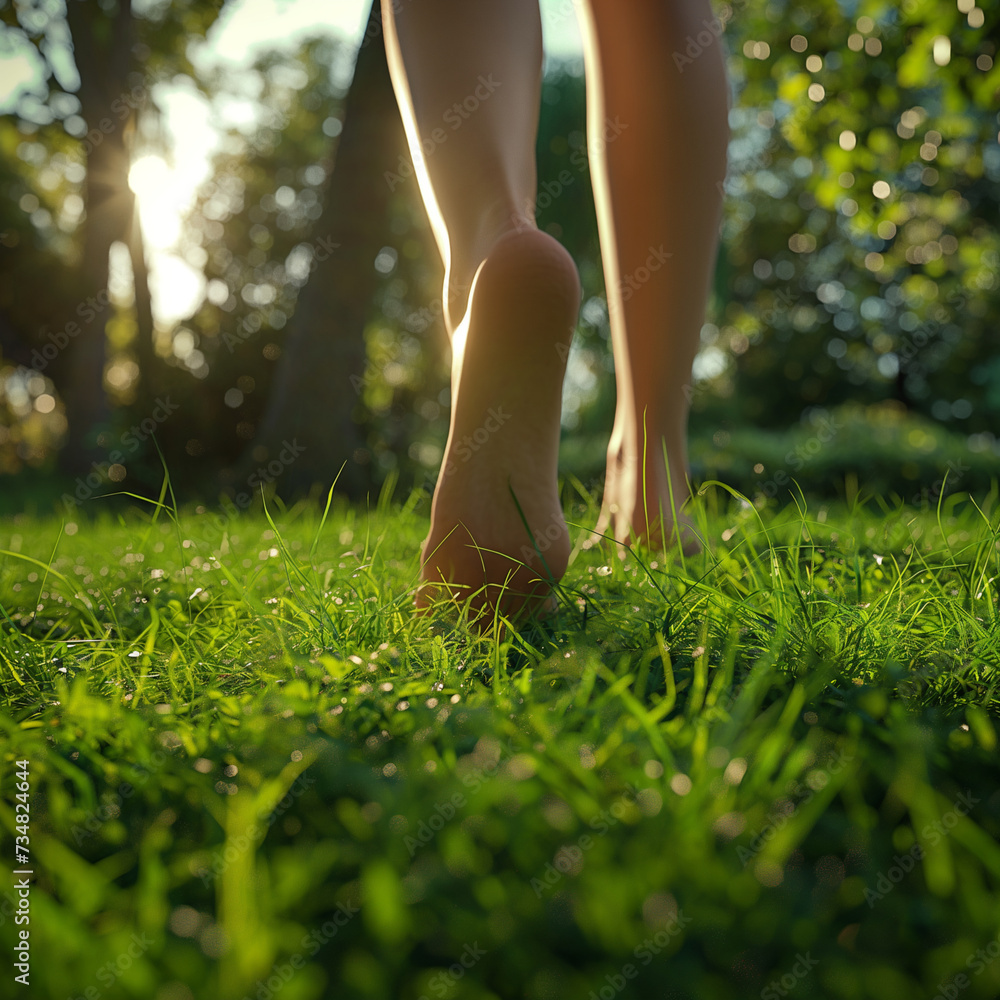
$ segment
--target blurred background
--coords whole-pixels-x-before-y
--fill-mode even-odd
[[[392,476],[405,486],[433,485],[446,437],[449,411],[447,339],[441,321],[441,268],[421,206],[386,69],[379,16],[368,0],[27,0],[0,6],[0,493],[4,509],[77,501],[121,489],[151,495],[168,467],[179,499],[212,501],[269,487],[288,497],[333,480],[350,497],[363,498]],[[1000,114],[1000,10],[968,0],[746,1],[721,5],[684,52],[663,53],[680,71],[710,45],[726,46],[733,92],[732,137],[723,237],[713,294],[691,383],[692,468],[696,479],[720,478],[752,496],[786,498],[795,481],[811,492],[852,496],[860,489],[933,505],[945,492],[986,490],[1000,474]],[[575,0],[542,0],[547,59],[539,140],[539,225],[566,243],[582,271],[584,302],[565,387],[561,467],[588,487],[600,481],[614,406],[613,366],[586,150],[584,81]]]

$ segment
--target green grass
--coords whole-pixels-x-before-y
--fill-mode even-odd
[[[370,512],[334,502],[327,516],[313,504],[229,516],[146,504],[120,512],[95,501],[69,518],[15,516],[0,527],[0,684],[2,692],[0,947],[10,956],[16,929],[9,883],[18,759],[31,761],[31,989],[18,994],[42,998],[453,998],[665,997],[704,1000],[744,997],[931,998],[951,985],[964,1000],[999,994],[1000,791],[995,718],[1000,707],[1000,506],[997,496],[950,495],[924,510],[869,502],[754,506],[709,486],[697,511],[710,546],[697,557],[581,549],[597,513],[589,499],[569,506],[575,548],[556,623],[488,640],[440,619],[409,613],[427,507],[420,495],[395,503],[386,490]]]

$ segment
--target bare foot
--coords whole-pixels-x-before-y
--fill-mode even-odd
[[[532,228],[506,233],[495,244],[475,275],[467,314],[455,335],[450,433],[432,505],[430,531],[422,549],[422,581],[415,600],[419,609],[445,598],[470,603],[474,616],[497,611],[509,617],[541,611],[552,601],[552,587],[565,572],[571,547],[556,487],[562,381],[581,296],[578,272],[568,252],[551,236]]]
[[[662,456],[661,448],[652,440],[647,447],[646,466],[643,470],[640,448],[617,444],[614,439],[608,450],[606,478],[601,513],[594,532],[613,537],[620,545],[641,544],[657,550],[666,550],[676,547],[678,531],[682,552],[688,556],[697,554],[702,548],[700,537],[693,521],[681,508],[691,495],[684,467],[675,468],[671,465],[669,473]]]

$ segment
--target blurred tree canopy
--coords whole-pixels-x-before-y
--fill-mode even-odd
[[[384,118],[367,162],[385,190],[366,189],[367,231],[343,249],[331,233],[351,207],[361,160],[337,189],[338,151],[351,124],[346,105],[384,109],[388,79],[372,58],[349,94],[341,83],[357,55],[326,35],[262,55],[237,75],[201,69],[190,53],[218,17],[218,7],[172,0],[132,5],[119,0],[89,4],[88,37],[59,4],[0,4],[4,46],[31,42],[45,68],[42,91],[25,88],[0,130],[0,472],[50,467],[60,444],[80,453],[106,477],[135,488],[156,480],[159,461],[148,434],[117,463],[111,453],[149,414],[155,397],[182,403],[154,432],[174,477],[213,494],[223,485],[237,489],[247,469],[276,455],[290,416],[274,417],[274,386],[310,385],[279,373],[297,319],[317,326],[322,295],[309,306],[301,290],[330,282],[331,268],[363,267],[349,279],[364,300],[339,334],[341,379],[326,399],[314,387],[302,392],[314,428],[334,396],[353,424],[331,426],[356,495],[394,471],[418,482],[434,477],[448,423],[447,357],[440,305],[441,273],[397,123]],[[730,176],[716,284],[692,384],[692,433],[723,447],[737,427],[790,427],[849,402],[920,414],[994,453],[1000,406],[998,271],[1000,264],[1000,67],[995,63],[1000,11],[965,0],[745,2],[717,6],[715,19],[670,58],[680,72],[709,45],[726,44],[734,93]],[[584,303],[567,379],[563,442],[582,467],[598,469],[613,410],[612,363],[587,156],[584,82],[580,66],[553,64],[544,80],[539,140],[539,224],[565,242],[582,270]],[[229,126],[176,249],[205,278],[205,299],[188,319],[153,331],[144,315],[144,267],[126,180],[129,162],[151,152],[170,157],[159,121],[158,81],[188,85],[211,101],[252,93],[253,127]],[[95,149],[121,152],[111,182],[119,198],[117,222],[96,240]],[[334,477],[338,465],[318,438],[288,482]],[[132,91],[107,143],[93,146],[97,109]],[[127,249],[133,280],[118,288],[106,267],[106,247],[117,240]],[[95,298],[92,319],[65,353],[46,346]],[[382,43],[375,15],[360,54]],[[93,54],[116,51],[114,74]],[[105,247],[95,270],[91,246]],[[94,424],[71,432],[71,418]]]
[[[798,419],[803,406],[890,399],[967,432],[991,431],[1000,419],[1000,357],[996,352],[996,295],[1000,240],[996,225],[1000,176],[999,126],[1000,66],[994,64],[998,22],[996,5],[909,0],[899,5],[861,3],[849,17],[840,3],[748,5],[733,16],[742,36],[739,55],[730,64],[740,100],[734,115],[732,192],[723,236],[727,302],[717,310],[719,332],[707,335],[733,358],[731,384],[747,419],[769,425]]]

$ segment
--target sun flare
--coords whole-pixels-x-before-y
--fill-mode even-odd
[[[137,198],[142,229],[147,244],[154,249],[165,250],[175,245],[181,233],[181,205],[188,192],[182,190],[178,177],[161,157],[154,155],[141,156],[130,168],[128,182]]]
[[[173,169],[159,156],[151,154],[139,157],[129,171],[128,183],[136,196],[149,269],[149,286],[153,302],[153,311],[158,323],[167,327],[190,316],[205,298],[205,279],[201,271],[186,260],[178,247],[182,233],[183,221],[193,202],[197,186],[197,170],[192,177],[191,162],[182,160],[179,167]]]

